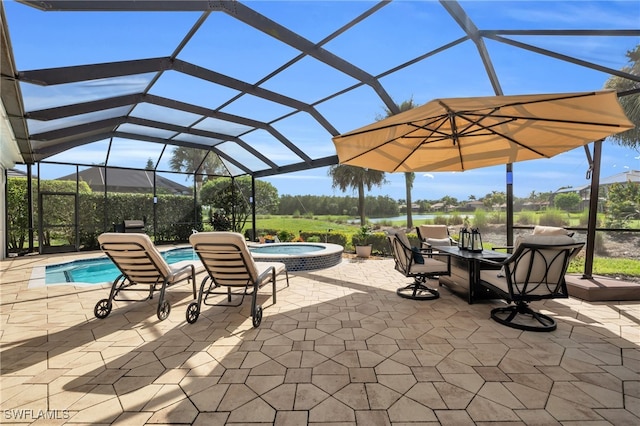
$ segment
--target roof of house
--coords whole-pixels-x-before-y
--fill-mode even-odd
[[[600,180],[600,185],[609,185],[615,183],[621,183],[636,182],[640,183],[640,170],[627,170],[629,171],[622,172],[605,178]]]
[[[610,185],[616,183],[622,183],[635,182],[640,183],[640,170],[629,170],[611,176],[600,179],[599,185],[602,186]],[[582,191],[589,188],[591,184],[584,185],[575,187],[571,187],[559,189],[555,191],[556,194],[563,193],[581,192]]]
[[[108,179],[108,188],[118,188],[122,191],[130,190],[136,192],[149,191],[153,191],[154,172],[146,170],[118,169],[110,169],[105,173],[105,167],[93,167],[80,171],[78,174],[80,179],[86,182],[94,190],[104,190],[105,178]],[[192,189],[157,174],[155,175],[157,189],[163,189],[174,194],[188,194],[192,193]],[[57,180],[75,180],[75,173],[57,178]]]

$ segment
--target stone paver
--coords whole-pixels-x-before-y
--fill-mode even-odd
[[[3,423],[135,424],[182,423],[198,425],[262,423],[280,425],[322,424],[377,425],[422,424],[462,425],[483,424],[640,424],[640,302],[585,302],[574,298],[537,303],[533,306],[558,318],[558,329],[551,333],[530,333],[507,328],[489,320],[489,311],[501,301],[488,301],[471,305],[442,287],[440,300],[418,302],[397,297],[396,288],[407,284],[407,279],[395,271],[391,259],[344,259],[341,265],[325,270],[291,274],[289,289],[279,284],[278,303],[273,305],[266,289],[259,298],[265,312],[260,328],[252,328],[248,300],[239,307],[204,306],[196,324],[187,324],[184,314],[191,297],[188,286],[168,289],[167,297],[173,308],[167,321],[157,320],[155,302],[116,302],[110,315],[101,321],[93,316],[93,305],[108,294],[108,285],[28,287],[32,268],[92,254],[10,259],[0,262],[1,405]]]

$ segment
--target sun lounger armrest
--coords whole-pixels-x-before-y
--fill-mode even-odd
[[[257,282],[259,287],[271,274],[271,278],[275,280],[276,272],[276,268],[273,266],[269,266],[263,271],[262,271],[258,277]]]
[[[197,296],[196,281],[195,277],[196,275],[195,266],[192,264],[187,264],[187,265],[177,268],[171,267],[170,266],[172,275],[176,276],[184,272],[188,271],[190,274],[190,278],[192,281],[193,292],[194,300]]]

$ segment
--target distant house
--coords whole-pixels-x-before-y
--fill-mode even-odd
[[[540,202],[533,202],[527,201],[529,202],[524,202],[522,205],[522,209],[525,210],[534,211],[538,211],[543,210],[549,207],[550,203],[548,201]]]
[[[8,178],[17,177],[22,177],[26,178],[27,177],[27,173],[17,169],[8,169],[7,172],[7,176]],[[37,177],[36,175],[32,175],[32,178],[36,178]]]
[[[154,172],[147,170],[117,169],[109,169],[107,178],[108,182],[106,189],[109,192],[140,193],[152,193],[154,185]],[[93,191],[98,192],[105,192],[105,167],[92,167],[78,172],[78,178],[88,184]],[[191,195],[193,189],[156,174],[155,180],[156,182],[156,191],[158,194]],[[76,174],[75,173],[57,178],[57,180],[76,180]]]
[[[640,170],[630,170],[623,172],[604,178],[600,179],[599,186],[599,197],[602,199],[607,199],[609,187],[614,184],[622,184],[634,182],[640,184]],[[591,185],[584,185],[579,187],[569,188],[564,188],[556,191],[552,196],[563,193],[578,193],[581,198],[581,208],[584,209],[588,207],[590,197]]]
[[[483,209],[485,204],[481,201],[477,200],[471,200],[469,201],[463,202],[461,205],[460,210],[465,211],[474,211],[477,209]]]
[[[431,205],[431,210],[434,211],[444,211],[445,207],[445,204],[440,202],[441,203],[436,203]]]
[[[417,212],[421,209],[420,208],[419,204],[415,203],[413,203],[412,202],[411,207],[412,212]],[[399,208],[401,211],[406,211],[406,204],[401,204],[400,203]]]

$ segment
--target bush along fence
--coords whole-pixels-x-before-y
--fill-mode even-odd
[[[160,194],[156,196],[156,204],[152,194],[120,193],[99,193],[91,191],[86,183],[81,182],[77,192],[77,217],[74,203],[68,203],[68,198],[51,196],[40,208],[34,208],[34,223],[37,241],[44,245],[56,240],[62,244],[75,245],[77,228],[80,250],[98,250],[97,236],[104,232],[110,232],[125,220],[145,220],[144,231],[158,242],[187,242],[192,230],[201,228],[202,219],[199,206],[194,206],[193,196]],[[10,252],[24,252],[29,230],[27,203],[27,178],[10,178],[7,183],[9,196],[7,205],[8,227],[8,247]],[[76,183],[65,181],[41,181],[40,192],[76,194]],[[70,224],[69,226],[43,227],[43,235],[39,235],[40,211],[47,224]],[[34,185],[34,200],[38,199]]]

